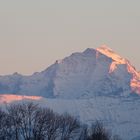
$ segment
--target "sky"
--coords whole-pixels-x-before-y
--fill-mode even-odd
[[[96,48],[104,44],[105,44],[122,56],[130,60],[133,65],[140,71],[140,4],[140,0],[0,0],[0,69],[0,75],[9,74],[16,72],[27,75],[31,74],[37,71],[41,71],[45,69],[50,65],[54,63],[56,60],[61,59],[69,55],[74,52],[79,52],[83,51],[87,48]]]

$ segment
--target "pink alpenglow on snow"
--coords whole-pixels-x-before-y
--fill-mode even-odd
[[[127,69],[130,74],[132,74],[132,77],[130,85],[132,90],[133,91],[137,93],[138,94],[140,94],[140,73],[136,71],[135,67],[133,67],[127,59],[123,58],[117,54],[111,49],[105,45],[104,45],[100,47],[96,49],[96,50],[105,55],[111,58],[112,58],[113,61],[111,65],[110,64],[110,68],[109,73],[115,72],[113,71],[116,70],[118,65],[122,65],[120,64],[124,65],[123,64],[127,66]]]
[[[38,100],[42,99],[42,97],[36,96],[23,96],[17,95],[7,94],[3,94],[1,95],[0,96],[0,103],[11,103],[15,101],[28,100]]]

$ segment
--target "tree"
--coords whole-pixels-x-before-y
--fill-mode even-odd
[[[33,137],[33,133],[32,133],[34,121],[34,117],[37,107],[38,106],[32,103],[25,103],[23,104],[15,104],[11,105],[7,108],[8,112],[8,114],[12,123],[12,126],[14,138],[16,140],[24,139],[25,140],[31,140]]]
[[[5,122],[6,120],[5,119],[6,115],[4,111],[3,112],[1,108],[0,110],[0,139],[5,140],[6,138],[5,131],[6,125],[5,127]]]
[[[47,140],[54,140],[57,136],[58,129],[60,128],[60,119],[59,115],[58,115],[51,110],[46,108],[40,108],[36,113],[35,117],[34,130],[33,128],[34,138],[36,140],[42,140],[43,138],[47,138]]]
[[[88,126],[86,125],[81,125],[80,133],[79,136],[78,140],[87,140],[88,138]]]
[[[27,103],[19,104],[15,104],[9,105],[6,110],[7,111],[2,111],[0,108],[0,140],[120,140],[119,136],[114,136],[112,139],[110,133],[105,129],[101,123],[97,121],[96,123],[92,124],[92,126],[88,128],[88,125],[84,125],[78,120],[74,117],[68,114],[63,114],[61,115],[56,113],[52,110],[48,108],[44,108],[40,107],[36,104],[29,102],[25,102]]]
[[[12,130],[12,126],[11,128],[12,124],[12,123],[7,113],[1,109],[0,110],[0,139],[3,140],[10,140],[11,139],[13,134],[11,130]]]
[[[20,140],[20,130],[21,132],[20,127],[22,118],[21,114],[21,110],[19,109],[21,109],[21,105],[20,104],[16,105],[17,104],[13,104],[7,107],[7,108],[9,119],[9,120],[11,123],[12,138],[16,140]]]
[[[90,135],[89,134],[88,140],[110,140],[110,138],[111,138],[109,134],[103,126],[102,123],[101,124],[98,120],[95,124],[92,124]]]
[[[68,114],[64,114],[62,115],[61,116],[61,120],[60,135],[60,139],[63,140],[68,140],[71,138],[77,137],[75,136],[79,134],[80,126],[80,122],[75,118]]]
[[[27,140],[43,140],[45,139],[50,140],[54,140],[57,136],[58,130],[60,130],[61,122],[60,117],[61,116],[56,113],[55,113],[50,109],[46,108],[42,108],[37,105],[30,102],[29,103],[19,104],[10,105],[7,109],[8,110],[8,114],[12,123],[13,137],[14,140],[18,140],[22,139]]]

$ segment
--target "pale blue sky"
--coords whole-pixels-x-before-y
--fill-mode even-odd
[[[72,52],[81,51],[89,47],[91,48],[95,48],[103,44],[105,44],[126,58],[128,58],[140,71],[140,4],[140,0],[0,0],[0,63],[1,67],[0,70],[0,74],[8,74],[12,73],[16,71],[20,73],[26,74],[30,74],[34,72],[43,70],[51,64],[55,62],[56,59],[60,59],[66,56],[71,54]]]

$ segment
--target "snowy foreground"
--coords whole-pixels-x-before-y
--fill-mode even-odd
[[[42,106],[48,107],[52,109],[56,112],[61,113],[67,112],[79,118],[83,123],[87,123],[90,124],[96,120],[98,120],[102,121],[106,128],[110,130],[114,135],[119,135],[125,140],[132,140],[140,136],[140,116],[139,118],[140,112],[140,107],[139,109],[140,103],[140,98],[136,97],[127,98],[122,97],[122,98],[115,97],[111,97],[99,96],[89,99],[74,99],[70,100],[66,99],[50,99],[39,97],[32,96],[30,97],[26,96],[8,95],[0,95],[0,102],[1,106],[4,106],[11,103],[21,102],[28,101],[32,101]]]

